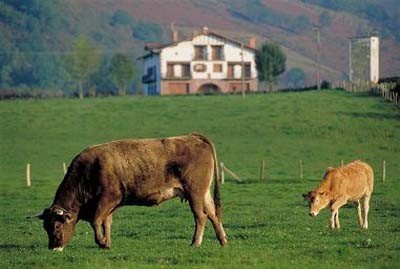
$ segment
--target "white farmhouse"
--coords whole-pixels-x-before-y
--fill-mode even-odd
[[[246,46],[241,43],[209,31],[205,26],[201,33],[195,35],[189,40],[185,40],[178,42],[177,32],[173,30],[173,43],[168,45],[161,46],[147,45],[145,48],[149,53],[139,58],[143,60],[143,74],[142,81],[144,85],[145,95],[191,94],[200,93],[222,93],[242,91],[243,87],[245,91],[256,91],[258,86],[257,73],[255,62],[255,40],[253,37]]]

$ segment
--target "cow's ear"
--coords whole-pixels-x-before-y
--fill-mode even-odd
[[[35,216],[33,217],[35,217],[42,220],[44,219],[47,214],[48,216],[49,210],[49,208],[45,208],[47,209],[44,209],[42,213]]]
[[[34,216],[34,218],[37,218],[43,220],[44,218],[44,217],[43,213],[41,213],[39,214]]]
[[[65,212],[64,215],[64,221],[68,224],[72,223],[73,221],[72,214],[68,212]]]
[[[327,196],[329,193],[326,191],[321,192],[317,193],[322,196]]]

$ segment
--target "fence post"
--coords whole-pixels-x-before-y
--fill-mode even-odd
[[[27,163],[26,168],[26,179],[27,187],[30,187],[31,185],[31,174],[30,167],[30,163]]]
[[[382,162],[382,182],[385,182],[386,172],[386,162],[384,159]]]
[[[340,165],[343,166],[344,165],[344,161],[342,160],[340,160]]]
[[[224,163],[222,162],[220,163],[220,167],[221,173],[220,171],[221,175],[221,182],[223,185],[225,180],[224,173]]]
[[[303,164],[302,160],[299,161],[300,175],[300,179],[303,179]]]
[[[264,176],[265,162],[264,160],[261,160],[260,175],[260,181],[263,181],[264,180]]]

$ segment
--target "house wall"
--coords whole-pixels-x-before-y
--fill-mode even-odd
[[[204,34],[194,37],[192,40],[179,42],[173,45],[162,48],[160,54],[154,54],[144,60],[144,73],[148,66],[156,66],[158,71],[157,76],[157,92],[162,95],[171,94],[180,94],[197,93],[203,85],[212,84],[217,86],[219,92],[229,92],[242,89],[242,61],[250,64],[250,77],[245,77],[245,89],[256,91],[258,87],[257,72],[255,62],[255,54],[254,50],[244,47],[243,50],[240,45],[211,34]],[[195,45],[207,46],[207,59],[203,60],[195,60]],[[223,56],[222,60],[212,60],[212,46],[217,45],[223,46]],[[190,77],[182,77],[182,69],[180,63],[190,64]],[[228,77],[228,63],[234,63],[233,73],[233,77]],[[175,64],[172,69],[170,66],[169,72],[174,71],[174,77],[168,77],[168,63]],[[201,72],[196,68],[200,65],[205,66],[205,71]],[[222,69],[220,72],[214,70],[215,65],[221,65]],[[150,93],[149,86],[145,83],[145,91]],[[242,50],[243,52],[243,60],[242,57]]]
[[[174,46],[164,48],[161,53],[161,74],[162,78],[167,78],[167,62],[190,62],[192,77],[194,79],[226,79],[227,77],[228,62],[235,62],[239,63],[242,61],[241,50],[240,46],[232,43],[228,43],[224,40],[210,35],[200,35],[189,41],[185,41],[178,43]],[[254,53],[251,49],[244,48],[243,50],[244,54],[243,61],[251,63],[251,78],[257,78],[257,73],[254,58]],[[212,54],[211,49],[211,45],[224,45],[224,60],[220,61],[211,59]],[[206,45],[208,58],[207,60],[194,60],[195,53],[194,46],[197,45]],[[198,64],[202,64],[206,65],[206,72],[195,72],[194,66]],[[213,64],[222,64],[222,72],[213,72]],[[241,72],[241,67],[239,64],[237,72]]]

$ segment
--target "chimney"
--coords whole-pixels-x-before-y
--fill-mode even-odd
[[[174,24],[172,22],[170,28],[171,28],[172,40],[173,43],[177,43],[179,40],[178,32],[175,28]]]
[[[248,42],[248,47],[253,48],[251,49],[256,49],[256,37],[251,37]]]
[[[208,29],[209,31],[208,27],[204,26],[202,29],[202,33],[204,34],[208,34]]]

